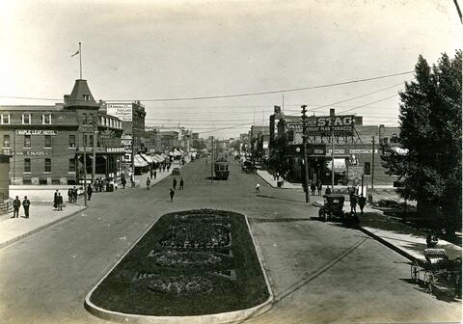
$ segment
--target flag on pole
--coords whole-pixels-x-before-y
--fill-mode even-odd
[[[80,53],[79,49],[75,54],[71,55],[71,57],[75,57],[74,56]]]

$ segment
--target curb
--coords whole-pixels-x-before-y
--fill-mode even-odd
[[[366,234],[370,236],[379,242],[398,253],[410,260],[412,261],[416,261],[419,263],[423,262],[421,260],[414,257],[413,256],[402,249],[401,249],[384,239],[379,236],[368,230],[367,230],[361,226],[359,226],[359,229]]]
[[[156,223],[160,218],[153,222],[141,236],[91,290],[87,295],[84,302],[84,308],[91,314],[102,319],[116,322],[145,324],[205,324],[232,323],[241,322],[264,313],[271,309],[274,297],[266,272],[261,261],[260,250],[256,244],[247,216],[242,214],[245,218],[248,229],[254,244],[255,249],[258,256],[259,262],[267,287],[270,296],[267,300],[260,304],[250,308],[227,312],[213,314],[186,316],[163,316],[145,315],[125,313],[108,310],[94,304],[90,300],[92,295],[97,288],[111,273],[130,252],[133,248],[148,232]]]
[[[15,237],[11,239],[4,242],[0,243],[0,249],[1,249],[24,238],[28,237],[42,230],[55,224],[59,222],[67,219],[81,212],[86,209],[88,208],[86,207],[82,207],[81,209],[74,212],[70,214],[57,219],[51,222],[42,225],[30,231]]]

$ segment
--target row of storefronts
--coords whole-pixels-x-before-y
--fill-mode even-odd
[[[308,178],[310,182],[321,182],[325,184],[336,184],[347,185],[364,183],[366,185],[384,184],[391,185],[398,179],[394,176],[390,176],[382,166],[381,161],[381,144],[386,143],[399,147],[397,140],[398,128],[372,125],[363,125],[363,118],[355,115],[336,116],[333,109],[331,116],[311,116],[307,117],[305,129]],[[269,127],[265,130],[255,127],[250,130],[248,145],[252,159],[264,159],[269,170],[282,175],[291,182],[303,182],[305,178],[303,128],[302,118],[298,116],[285,116],[281,108],[276,106],[274,112],[270,117]]]

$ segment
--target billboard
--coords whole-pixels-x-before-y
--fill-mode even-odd
[[[310,136],[320,136],[327,137],[332,135],[332,127],[334,132],[334,136],[354,136],[354,128],[355,124],[353,115],[348,115],[344,116],[334,116],[333,118],[329,116],[320,117],[312,116],[307,118],[307,128],[306,133]]]
[[[131,122],[132,120],[132,104],[107,104],[107,114],[110,115],[114,116],[118,118],[124,122]]]

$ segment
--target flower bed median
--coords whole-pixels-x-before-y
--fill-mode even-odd
[[[162,216],[131,250],[88,296],[88,302],[96,307],[112,312],[153,316],[192,316],[230,312],[257,306],[268,300],[270,295],[245,217],[240,214],[225,211],[209,210],[192,210],[173,213]]]

